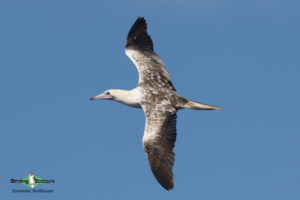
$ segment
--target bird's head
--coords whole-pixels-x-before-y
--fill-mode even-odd
[[[110,89],[112,90],[107,90],[100,94],[90,98],[90,100],[96,100],[100,99],[107,100],[112,100],[114,99],[114,95],[112,94],[114,94],[114,90]]]
[[[134,107],[141,108],[141,106],[140,106],[137,98],[136,89],[130,90],[111,89],[110,89],[96,96],[90,98],[90,100],[104,99],[105,100],[113,100],[124,104],[129,106]]]

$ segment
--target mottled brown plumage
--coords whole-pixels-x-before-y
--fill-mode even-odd
[[[174,185],[172,168],[174,164],[175,155],[173,151],[176,139],[176,113],[180,106],[179,98],[171,81],[166,67],[161,59],[153,50],[153,43],[147,32],[147,26],[144,18],[138,18],[129,32],[126,47],[126,53],[135,64],[139,72],[139,81],[138,86],[140,93],[139,102],[145,113],[146,119],[146,123],[143,141],[143,145],[151,168],[154,175],[160,184],[167,190],[172,189]],[[145,41],[151,41],[147,43],[143,41],[143,37],[148,39]]]
[[[188,100],[178,95],[171,81],[169,73],[165,65],[161,59],[153,50],[153,43],[151,38],[147,32],[147,25],[144,18],[139,17],[130,30],[127,37],[125,52],[135,65],[139,73],[138,87],[129,91],[112,89],[90,99],[109,99],[117,101],[129,106],[143,109],[146,117],[146,122],[143,140],[143,144],[146,155],[152,171],[157,180],[167,191],[174,187],[173,174],[172,169],[174,165],[175,155],[173,151],[176,139],[176,127],[177,111],[183,108],[187,108],[199,110],[204,110],[221,109],[218,107],[212,106]]]
[[[139,103],[145,112],[146,120],[146,125],[143,139],[143,143],[146,154],[153,173],[160,184],[167,190],[172,189],[174,185],[173,180],[173,174],[172,170],[174,163],[175,155],[173,151],[176,139],[176,114],[177,110],[183,108],[188,101],[178,95],[171,81],[167,68],[161,59],[153,50],[153,44],[151,39],[147,32],[147,26],[144,18],[138,18],[129,32],[126,45],[126,53],[135,64],[139,72],[139,80],[138,87],[140,96],[139,97]]]

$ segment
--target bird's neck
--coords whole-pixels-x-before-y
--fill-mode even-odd
[[[137,88],[130,90],[123,90],[117,89],[112,92],[115,93],[114,98],[114,100],[131,107],[141,108],[140,104],[138,103],[138,99]]]

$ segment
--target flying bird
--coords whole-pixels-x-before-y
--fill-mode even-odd
[[[175,155],[173,151],[176,139],[176,114],[178,110],[186,108],[196,110],[208,110],[223,109],[220,107],[209,105],[189,100],[178,95],[171,81],[169,73],[165,65],[159,56],[154,52],[152,39],[147,32],[147,25],[144,17],[138,17],[129,32],[126,41],[125,52],[135,65],[139,74],[138,86],[131,90],[110,89],[99,95],[89,98],[92,100],[102,99],[109,100],[113,100],[135,108],[142,108],[145,114],[146,121],[143,139],[143,146],[152,171],[158,182],[167,190],[173,189],[174,185],[172,168],[174,164]]]

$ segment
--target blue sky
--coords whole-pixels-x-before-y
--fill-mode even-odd
[[[233,0],[171,1],[101,1],[97,0],[73,1],[62,0],[42,1],[37,0],[0,1],[0,85],[1,93],[0,132],[1,171],[0,175],[1,199],[143,199],[196,199],[217,200],[221,199],[236,200],[300,200],[300,155],[299,101],[300,47],[299,2],[286,0],[264,0],[242,1]],[[142,146],[142,139],[144,127],[144,115],[142,110],[126,107],[116,102],[104,101],[88,101],[89,97],[111,88],[130,89],[136,87],[138,75],[134,66],[124,53],[125,39],[131,26],[138,16],[144,16],[148,23],[148,30],[154,42],[155,51],[161,56],[168,68],[174,84],[179,94],[185,97],[205,103],[225,107],[227,111],[179,111],[177,124],[178,134],[175,150],[176,156],[174,171],[175,175],[175,189],[167,192],[157,183],[148,165]],[[53,194],[12,194],[12,188],[26,189],[20,185],[10,183],[10,178],[25,178],[31,171],[43,179],[56,179],[56,184],[45,184],[38,187],[55,189]]]

